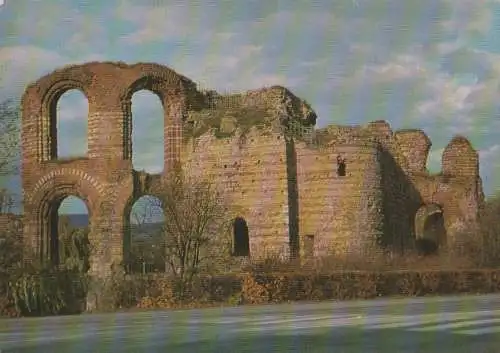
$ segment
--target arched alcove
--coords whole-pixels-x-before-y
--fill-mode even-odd
[[[424,255],[428,255],[436,253],[440,246],[444,245],[446,242],[447,235],[444,216],[442,208],[436,204],[429,204],[421,207],[417,212],[415,218],[415,229],[417,250]]]
[[[237,217],[233,222],[233,256],[250,256],[249,235],[249,231],[247,223],[245,219],[241,217]]]

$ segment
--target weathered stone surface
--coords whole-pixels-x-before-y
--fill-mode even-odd
[[[126,254],[127,240],[123,237],[126,215],[135,200],[145,194],[156,194],[177,162],[194,175],[206,176],[220,185],[233,208],[227,212],[245,219],[250,231],[251,256],[279,252],[307,255],[335,254],[342,257],[356,251],[365,255],[382,245],[401,250],[412,246],[416,238],[416,219],[418,210],[434,204],[441,208],[447,230],[466,220],[473,221],[484,198],[479,174],[477,153],[463,136],[453,139],[443,153],[442,174],[430,175],[425,167],[431,143],[425,133],[417,130],[393,131],[386,121],[378,121],[362,126],[329,126],[315,131],[316,115],[310,106],[285,88],[276,86],[234,95],[220,95],[213,91],[200,93],[192,81],[164,66],[153,64],[128,64],[105,62],[72,66],[60,69],[28,86],[23,97],[22,146],[23,189],[25,206],[24,229],[25,244],[44,256],[50,256],[50,235],[54,225],[51,220],[61,200],[68,195],[81,196],[90,210],[91,240],[95,247],[92,257],[92,272],[105,276],[114,262],[120,262]],[[130,97],[138,89],[149,89],[159,96],[165,110],[165,161],[163,174],[152,176],[132,170]],[[58,160],[54,132],[56,101],[67,89],[78,88],[87,96],[89,104],[88,154],[80,158]],[[339,158],[345,160],[345,176],[337,176]]]

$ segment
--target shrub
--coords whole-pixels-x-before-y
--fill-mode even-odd
[[[11,276],[9,283],[9,296],[12,300],[17,311],[24,316],[69,314],[80,312],[83,307],[83,301],[86,293],[87,285],[86,277],[81,275],[77,272],[71,271],[50,266],[28,264],[20,268]]]

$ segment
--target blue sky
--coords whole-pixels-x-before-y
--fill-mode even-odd
[[[491,196],[500,186],[498,174],[500,163],[500,101],[496,98],[500,91],[500,0],[322,0],[308,1],[211,0],[189,1],[145,0],[139,1],[8,0],[0,10],[0,98],[19,98],[26,84],[62,65],[93,60],[119,60],[127,62],[156,62],[166,65],[198,82],[203,87],[224,91],[240,91],[276,84],[287,86],[296,94],[310,102],[318,114],[318,127],[332,123],[355,124],[381,119],[388,120],[393,128],[422,128],[433,141],[428,166],[433,172],[440,169],[441,152],[453,135],[462,134],[470,138],[475,148],[480,151],[482,176],[486,194]],[[162,166],[161,130],[158,126],[162,117],[160,102],[149,93],[139,92],[133,97],[135,163],[138,168],[154,171]],[[87,108],[83,96],[69,91],[59,103],[60,128],[64,136],[60,142],[61,155],[81,154],[86,148],[85,132]],[[66,211],[81,212],[82,208],[71,202],[63,206]]]

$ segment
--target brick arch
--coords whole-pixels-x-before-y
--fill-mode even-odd
[[[130,261],[131,257],[131,250],[132,242],[130,224],[131,224],[130,219],[132,208],[136,201],[138,201],[141,197],[146,196],[150,196],[155,197],[161,199],[160,195],[154,192],[135,193],[135,194],[131,191],[127,198],[125,192],[121,193],[118,199],[116,212],[120,212],[121,226],[121,232],[123,237],[122,241],[123,253],[123,258],[125,266],[127,272],[133,271],[133,265]],[[165,211],[162,206],[162,210],[165,216]]]
[[[58,91],[72,89],[79,89],[89,95],[94,76],[88,65],[84,64],[82,65],[75,65],[67,66],[57,69],[33,82],[27,89],[33,88],[36,93],[41,99],[42,101],[47,102],[52,97],[57,94]]]
[[[445,224],[444,223],[444,211],[442,206],[436,203],[422,205],[415,214],[415,234],[417,240],[422,240],[424,239],[433,241],[437,247],[446,244],[447,237]]]
[[[57,102],[63,94],[70,90],[75,89],[83,93],[89,102],[92,96],[91,88],[89,86],[89,82],[83,82],[79,80],[69,79],[63,79],[56,82],[46,90],[41,98],[42,105],[43,111],[51,113],[55,106]]]
[[[37,159],[42,161],[51,159],[56,156],[57,137],[55,136],[53,127],[56,123],[56,116],[55,111],[58,101],[63,94],[69,90],[75,89],[84,94],[89,104],[89,112],[92,100],[91,91],[91,87],[93,76],[86,70],[72,67],[59,69],[50,74],[44,76],[27,87],[22,97],[23,131],[23,139],[32,141],[31,144],[38,143],[37,152]],[[36,156],[30,156],[31,159]]]
[[[31,231],[28,236],[33,237],[31,244],[36,244],[36,252],[40,252],[42,259],[48,258],[57,263],[58,261],[57,248],[58,244],[57,237],[53,235],[57,233],[57,211],[62,201],[69,196],[75,196],[80,198],[86,205],[89,217],[90,227],[93,223],[93,218],[98,211],[99,205],[103,198],[103,192],[102,185],[92,177],[75,169],[52,171],[40,179],[31,192],[26,198],[27,214],[27,225]]]
[[[74,168],[60,168],[58,169],[52,170],[39,179],[35,184],[30,192],[26,194],[25,198],[26,204],[31,204],[36,203],[37,197],[40,201],[40,196],[38,195],[45,193],[47,189],[56,188],[58,183],[62,185],[77,185],[79,184],[90,190],[95,190],[98,197],[104,197],[105,193],[105,187],[103,183],[95,177],[82,170]],[[79,187],[75,186],[75,190]]]
[[[129,102],[134,92],[145,89],[157,94],[164,105],[169,96],[193,96],[187,91],[196,91],[196,84],[186,77],[178,73],[166,66],[154,63],[139,63],[127,66],[127,73],[122,79],[120,90],[120,95],[122,102]]]
[[[134,183],[132,178],[130,180],[121,184],[120,187],[116,188],[109,199],[112,200],[113,208],[113,214],[118,215],[122,220],[122,224],[125,224],[124,221],[129,214],[133,205],[137,200],[143,196],[152,196],[162,199],[158,191],[153,189],[140,190],[134,189]]]
[[[121,85],[119,94],[121,105],[122,113],[125,117],[124,121],[126,133],[123,136],[124,155],[126,159],[131,159],[133,154],[132,137],[131,99],[133,94],[138,91],[145,89],[157,95],[162,103],[164,114],[164,121],[163,125],[164,133],[164,170],[169,170],[174,162],[180,159],[180,144],[182,143],[183,127],[182,123],[187,117],[187,113],[188,101],[192,99],[193,94],[187,92],[196,88],[191,81],[175,72],[167,67],[155,64],[139,64],[129,67],[128,73],[124,78]]]
[[[127,199],[123,205],[124,205],[123,210],[123,217],[126,218],[129,216],[133,206],[139,199],[145,196],[148,196],[158,198],[161,202],[161,197],[162,196],[157,193],[153,192],[143,192],[145,193],[135,194],[137,195],[132,195],[129,197]]]
[[[184,87],[182,83],[179,79],[172,78],[172,76],[156,72],[152,72],[150,73],[142,73],[137,76],[133,75],[132,80],[128,80],[122,88],[120,96],[123,102],[128,102],[134,93],[141,90],[147,90],[152,92],[158,96],[163,105],[170,95],[182,95],[184,91]]]

